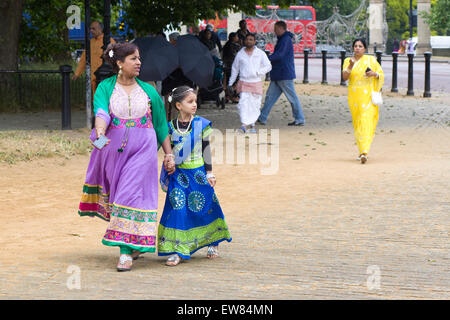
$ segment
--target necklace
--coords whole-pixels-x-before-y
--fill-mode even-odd
[[[189,123],[187,127],[184,131],[181,131],[179,128],[179,121],[177,116],[177,131],[181,134],[182,134],[186,133],[189,129],[189,128],[194,117],[191,115]]]

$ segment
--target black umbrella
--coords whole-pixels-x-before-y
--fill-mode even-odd
[[[185,76],[202,88],[208,88],[213,82],[213,77],[215,68],[215,64],[212,55],[206,46],[194,35],[186,34],[188,35],[178,36],[176,46],[178,50],[179,60],[179,64]]]
[[[156,81],[163,80],[178,67],[179,62],[178,59],[178,53],[175,47],[165,39],[161,37],[145,37],[141,38],[137,38],[133,41],[139,48],[142,63],[139,78],[144,81]]]

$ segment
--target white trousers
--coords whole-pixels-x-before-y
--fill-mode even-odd
[[[237,106],[239,112],[241,123],[244,125],[254,125],[257,120],[260,114],[260,110],[262,101],[262,95],[246,92],[241,92],[239,102]]]

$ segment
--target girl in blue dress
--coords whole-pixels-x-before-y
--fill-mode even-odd
[[[191,254],[204,247],[208,247],[207,258],[218,258],[218,244],[224,240],[231,241],[231,237],[217,197],[214,191],[216,180],[212,172],[211,156],[209,142],[209,137],[212,132],[211,121],[196,115],[197,106],[196,101],[197,97],[193,89],[186,85],[173,89],[168,99],[179,111],[178,117],[168,123],[169,129],[169,135],[173,149],[176,167],[175,173],[168,175],[163,166],[161,173],[160,182],[163,190],[167,192],[165,204],[158,230],[158,255],[163,256],[169,256],[166,264],[170,266],[176,266],[184,259],[190,259]]]

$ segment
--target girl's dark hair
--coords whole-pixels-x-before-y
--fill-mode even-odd
[[[356,38],[353,42],[352,47],[353,49],[356,43],[357,42],[361,42],[363,45],[365,49],[367,49],[367,45],[365,39],[361,38]]]
[[[138,48],[137,44],[126,42],[122,43],[110,43],[104,53],[103,57],[112,67],[114,73],[118,73],[119,69],[117,62],[118,61],[124,62],[126,57],[133,54]],[[109,55],[112,50],[112,57]]]
[[[186,97],[189,93],[195,93],[194,89],[188,86],[181,86],[174,88],[169,95],[169,97],[171,97],[172,102],[170,102],[174,107],[178,101],[179,102],[181,103]]]

